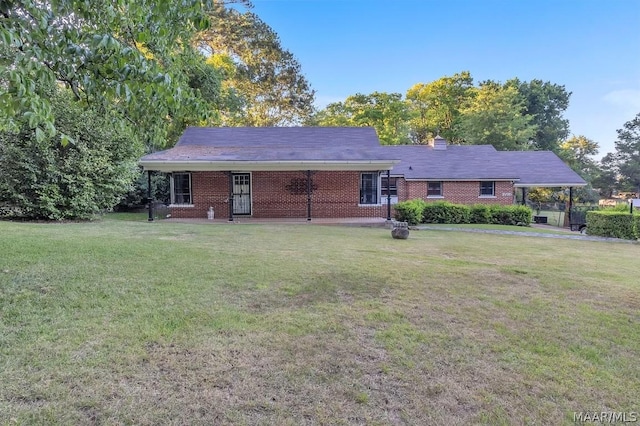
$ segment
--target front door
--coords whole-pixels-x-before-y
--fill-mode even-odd
[[[250,215],[251,213],[250,173],[244,173],[242,174],[233,174],[233,215]]]

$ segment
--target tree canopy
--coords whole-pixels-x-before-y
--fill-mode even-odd
[[[0,83],[4,89],[0,93],[0,129],[18,130],[23,119],[34,129],[39,141],[56,133],[55,117],[45,93],[54,82],[62,83],[73,93],[76,99],[88,105],[109,104],[124,118],[146,133],[146,138],[161,146],[166,137],[167,122],[182,117],[205,117],[208,110],[189,87],[186,74],[182,72],[185,58],[193,58],[190,40],[195,32],[206,28],[208,24],[206,13],[213,5],[212,0],[188,0],[180,2],[158,2],[154,0],[121,0],[106,2],[99,0],[23,0],[19,1],[0,1],[0,37],[3,47],[0,51]],[[63,134],[61,139],[64,145],[71,138]]]
[[[402,95],[398,93],[387,93],[375,92],[368,95],[358,94],[348,97],[344,103],[340,102],[330,104],[310,120],[310,124],[324,126],[370,126],[375,128],[382,144],[387,145],[405,144],[410,142],[408,121],[410,117],[409,105],[402,99]]]
[[[640,193],[640,112],[633,119],[625,123],[622,128],[617,130],[618,136],[615,146],[616,151],[614,155],[616,168],[619,176],[620,189],[632,191]]]
[[[567,92],[564,86],[536,79],[529,82],[522,82],[517,78],[506,81],[505,86],[516,88],[523,100],[523,114],[531,116],[531,122],[536,128],[535,133],[531,139],[532,147],[537,150],[550,150],[557,153],[563,141],[569,137],[569,121],[562,116],[569,105],[569,99],[572,92]]]
[[[454,144],[490,144],[500,150],[520,150],[541,149],[559,151],[568,134],[568,121],[562,117],[568,105],[570,95],[563,86],[539,80],[524,82],[514,78],[503,84],[490,80],[474,85],[470,71],[463,71],[450,76],[445,76],[428,83],[419,83],[409,88],[404,99],[396,94],[376,92],[370,95],[357,94],[349,96],[345,101],[331,104],[315,116],[315,123],[322,125],[369,125],[375,127],[384,144],[401,144],[405,143],[424,144],[438,134]],[[394,108],[384,108],[382,99],[393,99]],[[388,132],[390,127],[398,130],[396,134]],[[409,138],[404,137],[403,132],[408,132]]]
[[[216,3],[209,13],[211,26],[198,34],[195,40],[196,45],[210,54],[210,62],[225,70],[226,87],[242,99],[241,107],[222,119],[224,125],[269,126],[295,125],[304,122],[312,113],[315,94],[301,71],[301,66],[292,53],[282,47],[278,35],[256,15],[250,11],[242,12],[233,8],[226,8],[222,3]]]
[[[457,129],[458,137],[467,144],[481,145],[486,144],[492,145],[499,150],[528,150],[532,148],[531,140],[536,130],[536,126],[532,124],[533,118],[524,112],[525,108],[524,103],[518,92],[515,88],[498,84],[494,82],[486,82],[473,89],[473,96],[468,106],[462,108],[460,122]]]
[[[94,215],[114,206],[127,191],[138,172],[137,161],[143,150],[143,144],[139,142],[132,127],[125,124],[114,126],[113,112],[99,107],[86,107],[73,100],[70,90],[53,88],[43,92],[47,98],[56,117],[56,124],[59,132],[57,136],[42,135],[39,139],[26,118],[19,118],[19,132],[0,131],[0,205],[7,204],[19,210],[19,216],[35,219],[89,219]],[[75,143],[64,146],[60,143],[60,134],[70,135]]]
[[[406,98],[411,105],[412,117],[410,124],[413,142],[419,144],[425,144],[437,134],[454,143],[458,143],[462,140],[456,130],[461,113],[461,109],[468,105],[473,95],[473,79],[467,70],[450,76],[446,76],[429,83],[419,83],[413,86],[407,91]]]

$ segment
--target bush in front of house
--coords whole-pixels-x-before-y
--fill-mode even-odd
[[[486,205],[478,204],[470,206],[441,201],[428,203],[421,199],[415,199],[395,204],[395,219],[401,221],[405,221],[412,225],[420,223],[461,224],[495,224],[529,226],[532,216],[532,211],[528,206],[514,205]]]
[[[587,224],[587,231],[589,235],[627,239],[637,239],[639,236],[638,231],[640,228],[640,215],[633,215],[628,212],[623,212],[612,210],[604,210],[600,211],[589,211],[586,216]]]
[[[397,221],[406,222],[410,225],[416,225],[422,222],[423,212],[424,209],[427,204],[424,200],[420,199],[414,199],[401,202],[394,205],[395,213],[395,218]]]
[[[490,205],[491,221],[492,224],[511,225],[527,226],[530,224],[532,216],[532,211],[529,207],[520,205],[511,205],[507,206],[501,205]]]
[[[470,223],[470,207],[465,205],[454,204],[444,201],[440,202],[427,203],[423,211],[423,223],[434,223],[461,224]]]
[[[491,210],[489,205],[483,204],[475,204],[470,207],[470,223],[479,224],[488,224],[492,223],[492,215]]]

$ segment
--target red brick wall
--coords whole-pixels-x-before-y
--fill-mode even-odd
[[[442,184],[442,192],[443,198],[427,198],[427,182],[423,181],[406,181],[402,196],[399,192],[399,199],[404,200],[417,198],[421,198],[427,201],[446,201],[457,204],[494,204],[509,205],[513,204],[513,194],[514,190],[512,182],[495,181],[495,197],[479,197],[479,181],[462,182],[454,181],[444,181]]]
[[[313,174],[312,179],[317,188],[312,195],[312,218],[361,217],[379,217],[386,218],[386,205],[372,206],[359,206],[360,177],[361,173],[356,171],[320,171]],[[293,179],[306,179],[306,172],[251,172],[252,218],[307,218],[307,193],[293,194],[287,189]],[[206,218],[210,205],[214,208],[216,218],[229,218],[229,178],[227,172],[192,172],[192,190],[194,207],[171,207],[172,217],[195,218]]]
[[[312,179],[317,188],[312,195],[312,218],[363,217],[377,217],[386,218],[386,199],[378,206],[359,206],[360,171],[323,171],[314,173]],[[252,205],[252,216],[256,218],[307,218],[307,193],[293,194],[287,189],[293,179],[306,179],[306,172],[252,172],[251,177]],[[429,201],[443,200],[460,204],[499,204],[508,205],[513,203],[513,184],[509,182],[496,182],[494,198],[479,198],[479,182],[443,182],[443,198],[426,198],[427,182],[397,179],[398,201],[419,198]],[[194,207],[171,207],[172,217],[207,218],[207,212],[210,206],[214,208],[216,218],[229,218],[229,180],[227,172],[192,172],[192,190]]]

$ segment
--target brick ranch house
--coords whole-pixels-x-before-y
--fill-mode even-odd
[[[585,186],[586,182],[550,151],[498,152],[491,145],[475,146],[448,145],[445,139],[438,137],[429,145],[381,146],[374,128],[361,127],[317,127],[211,128],[189,127],[174,147],[141,157],[140,163],[147,172],[161,172],[170,174],[171,202],[169,208],[173,218],[207,218],[209,209],[213,209],[216,217],[232,219],[237,216],[265,218],[391,218],[395,202],[421,197],[427,201],[443,200],[464,204],[514,204],[516,189],[531,187],[568,187]]]

